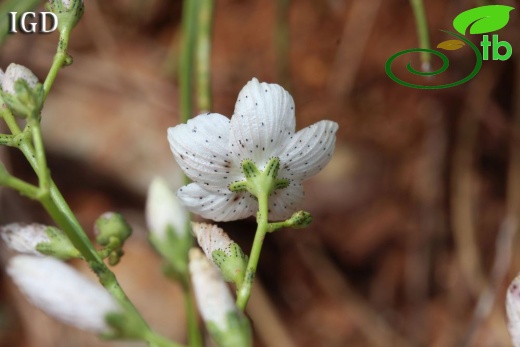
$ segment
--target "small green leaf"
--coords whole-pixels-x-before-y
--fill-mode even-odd
[[[447,40],[442,42],[437,45],[437,49],[438,48],[446,50],[457,50],[465,46],[465,43],[463,41],[452,39],[454,40]]]
[[[470,34],[484,34],[496,31],[506,26],[509,20],[509,12],[513,10],[514,8],[510,6],[500,5],[487,5],[474,8],[463,12],[456,17],[453,22],[453,25],[456,30],[464,36],[467,30],[470,26]]]

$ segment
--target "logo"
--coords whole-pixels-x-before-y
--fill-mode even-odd
[[[48,33],[52,32],[57,28],[58,24],[58,18],[54,13],[50,12],[40,12],[39,15],[39,23],[37,18],[38,16],[35,12],[25,12],[19,16],[19,20],[17,21],[18,12],[9,12],[8,16],[9,30],[8,32],[11,34],[17,33],[17,26],[20,31],[21,32],[26,34],[31,33]],[[50,18],[48,23],[47,21],[48,17]]]
[[[484,60],[489,59],[503,61],[509,59],[512,54],[512,47],[510,43],[506,41],[500,41],[497,34],[487,35],[501,29],[506,26],[509,20],[509,14],[514,8],[509,6],[501,5],[488,5],[474,8],[463,12],[456,17],[453,21],[453,26],[458,33],[442,30],[440,30],[456,38],[441,42],[435,47],[448,51],[457,50],[465,46],[469,46],[475,54],[476,60],[474,69],[465,77],[455,82],[439,85],[423,85],[406,82],[395,75],[392,70],[392,64],[395,59],[402,55],[410,53],[423,52],[435,55],[440,58],[442,62],[442,66],[434,71],[419,71],[413,68],[409,62],[406,67],[407,71],[415,75],[422,76],[432,76],[437,75],[447,70],[449,66],[449,59],[445,54],[436,50],[423,48],[415,48],[401,51],[391,56],[387,61],[385,65],[385,70],[388,76],[394,81],[406,87],[421,89],[441,89],[453,87],[460,85],[470,80],[477,75],[481,68]],[[483,35],[480,44],[482,48],[482,54],[478,47],[465,37],[468,27],[469,29],[469,34]]]

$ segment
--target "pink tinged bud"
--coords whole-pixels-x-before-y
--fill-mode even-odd
[[[11,223],[0,228],[0,236],[9,249],[22,253],[42,256],[44,255],[35,249],[39,243],[48,243],[51,241],[46,232],[47,226],[39,224],[29,224]]]
[[[231,255],[230,247],[233,241],[229,237],[222,229],[215,225],[211,224],[194,222],[192,224],[193,232],[197,238],[198,243],[208,258],[212,260],[212,255],[214,250],[220,250],[226,253],[227,255]]]
[[[112,296],[99,285],[83,276],[77,271],[63,262],[50,257],[39,257],[24,255],[18,255],[10,260],[7,268],[7,272],[18,287],[25,295],[31,303],[52,317],[64,323],[96,334],[107,333],[112,331],[105,320],[106,314],[123,311],[119,305]]]
[[[29,69],[24,66],[12,63],[11,63],[6,70],[1,79],[1,86],[3,91],[8,94],[15,95],[15,82],[21,79],[25,80],[30,88],[33,90],[38,82],[38,78]]]

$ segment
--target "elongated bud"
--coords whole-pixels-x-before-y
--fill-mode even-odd
[[[520,347],[520,276],[517,276],[511,283],[508,289],[506,297],[506,309],[508,321],[508,328],[514,347]]]
[[[110,313],[122,312],[121,306],[101,286],[87,279],[71,267],[56,259],[49,257],[38,257],[26,255],[18,255],[11,259],[8,265],[7,272],[18,287],[25,295],[32,304],[59,321],[96,334],[106,334],[112,331],[104,318]]]
[[[299,228],[304,228],[311,224],[312,220],[312,216],[309,212],[301,210],[296,212],[295,212],[287,222],[287,227],[290,227],[298,229]]]
[[[179,237],[184,237],[184,235],[189,234],[188,229],[189,213],[181,204],[175,193],[169,187],[165,180],[157,176],[152,182],[149,187],[146,205],[146,217],[147,225],[150,231],[157,238],[163,240],[166,238],[166,234],[169,228]]]
[[[30,254],[39,256],[50,255],[62,259],[78,258],[81,256],[78,250],[72,244],[65,234],[59,229],[39,224],[25,224],[14,223],[3,226],[0,230],[0,235],[6,245],[11,249],[20,253]]]
[[[31,70],[22,65],[11,63],[8,67],[5,73],[2,77],[1,84],[3,92],[11,95],[15,95],[16,93],[15,83],[21,80],[25,81],[30,89],[34,89],[38,82],[38,78],[33,74]]]
[[[190,232],[189,213],[181,204],[175,193],[170,189],[164,179],[157,177],[152,181],[149,188],[146,205],[146,220],[150,233],[149,238],[150,242],[161,256],[168,261],[167,273],[175,277],[184,274],[188,271],[188,253],[193,243],[193,237]]]
[[[214,265],[210,262],[198,248],[192,248],[189,253],[190,262],[189,267],[194,288],[195,295],[200,312],[213,339],[219,347],[246,347],[251,345],[251,332],[248,319],[237,309],[230,291],[225,282]]]
[[[219,267],[225,280],[229,282],[233,282],[239,285],[242,281],[247,265],[247,257],[243,252],[238,244],[232,241],[227,234],[222,229],[215,225],[203,223],[192,223],[192,228],[199,245],[203,250],[206,255],[213,263]]]

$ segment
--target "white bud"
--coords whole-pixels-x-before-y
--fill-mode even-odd
[[[231,257],[231,252],[230,247],[233,242],[229,237],[225,231],[217,226],[212,224],[192,222],[192,226],[193,232],[197,239],[199,245],[203,250],[206,255],[209,259],[212,259],[212,255],[214,250],[221,250]]]
[[[29,69],[24,66],[13,63],[11,63],[6,70],[1,80],[1,86],[3,91],[8,94],[15,95],[15,82],[20,79],[25,80],[30,88],[33,90],[38,82],[38,78]]]
[[[4,75],[4,73],[2,69],[0,69],[0,85],[1,87],[3,77]]]
[[[48,243],[51,241],[46,232],[47,226],[35,223],[29,224],[11,223],[0,228],[0,235],[7,247],[17,252],[22,253],[43,256],[43,254],[36,250],[36,246],[40,243]]]
[[[520,276],[517,276],[511,283],[508,289],[506,297],[506,309],[508,320],[508,327],[514,347],[520,347]]]
[[[164,179],[157,177],[152,181],[149,187],[146,205],[146,218],[148,229],[160,240],[164,240],[169,226],[171,226],[176,234],[181,237],[185,235],[189,218],[188,212],[181,204],[175,193],[170,189]]]
[[[110,332],[110,328],[104,319],[107,314],[113,312],[122,312],[121,308],[112,296],[99,285],[91,281],[63,262],[50,257],[39,257],[24,255],[18,255],[10,260],[7,270],[14,282],[27,297],[31,303],[49,315],[62,322],[90,332],[98,334]]]
[[[228,314],[233,313],[238,313],[232,296],[228,287],[217,269],[204,255],[198,248],[192,248],[189,253],[189,260],[190,258],[189,268],[193,284],[196,301],[204,321],[214,323],[220,331],[226,331],[229,329],[227,321]]]

